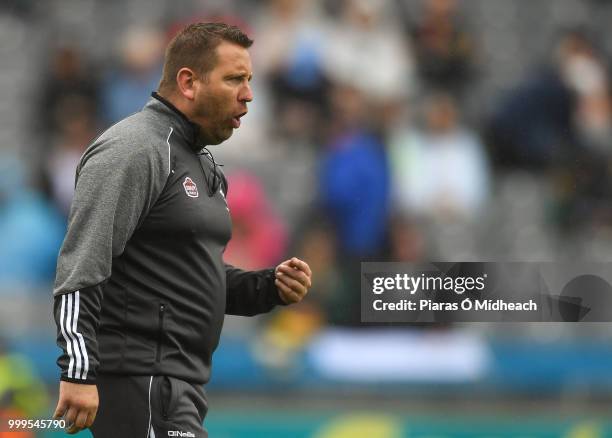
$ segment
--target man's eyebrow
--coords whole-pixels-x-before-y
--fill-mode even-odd
[[[251,80],[254,74],[245,72],[241,72],[239,73],[231,73],[226,75],[225,77],[230,78],[240,78],[244,77],[247,78],[248,81],[252,81]]]

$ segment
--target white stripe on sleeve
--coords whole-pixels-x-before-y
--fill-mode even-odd
[[[75,309],[73,305],[73,293],[69,293],[67,300],[67,311],[66,330],[71,340],[76,361],[75,373],[73,377],[76,379],[81,379],[81,355],[76,338],[73,332],[73,324],[76,328],[76,319],[73,314]]]
[[[66,301],[66,295],[62,295],[61,309],[60,314],[60,329],[66,343],[66,347],[68,354],[69,358],[68,375],[69,378],[73,378],[74,355],[73,354],[71,341],[68,337],[66,333],[64,322],[64,317],[67,312],[65,311]]]
[[[77,324],[79,315],[80,301],[80,291],[75,291],[75,315],[73,321],[73,332],[78,339],[80,350],[83,356],[83,368],[82,372],[81,377],[84,381],[87,377],[89,367],[89,363],[88,356],[84,340],[82,334],[78,330]]]

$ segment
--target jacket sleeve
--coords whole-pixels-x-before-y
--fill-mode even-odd
[[[162,155],[150,147],[124,143],[117,138],[96,143],[86,151],[77,169],[75,192],[70,212],[67,232],[58,259],[54,292],[54,317],[57,328],[57,344],[61,350],[57,363],[60,368],[62,380],[81,383],[95,383],[97,369],[99,362],[97,332],[104,299],[104,284],[110,276],[113,259],[121,255],[128,241],[140,222],[159,195],[167,179],[168,161],[163,162]]]
[[[245,316],[251,316],[268,312],[277,305],[286,305],[281,299],[277,289],[274,283],[275,278],[274,269],[268,269],[257,271],[245,271],[226,264],[226,314]]]
[[[102,300],[102,285],[92,287],[54,297],[54,315],[57,326],[57,344],[63,352],[56,361],[61,371],[61,380],[77,383],[94,384],[96,379],[96,371],[99,364],[98,349],[96,336],[98,327]]]

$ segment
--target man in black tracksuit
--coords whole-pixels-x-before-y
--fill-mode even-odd
[[[270,311],[275,305],[300,302],[311,283],[311,273],[307,263],[293,257],[273,269],[246,272],[223,263],[222,254],[231,236],[231,218],[226,201],[227,181],[204,146],[224,142],[238,126],[252,95],[249,83],[252,73],[247,49],[252,42],[237,28],[221,24],[195,24],[187,27],[174,38],[167,49],[162,82],[144,109],[112,126],[90,145],[79,163],[67,234],[59,256],[54,296],[54,314],[58,329],[57,337],[62,353],[57,362],[61,369],[60,398],[55,415],[66,419],[71,433],[90,426],[95,437],[174,436],[207,437],[202,425],[208,407],[202,385],[209,380],[212,354],[218,343],[225,314],[252,315]]]

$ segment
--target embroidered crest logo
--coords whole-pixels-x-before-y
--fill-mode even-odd
[[[197,198],[199,195],[198,190],[196,185],[190,177],[186,177],[183,183],[183,186],[188,197]]]

